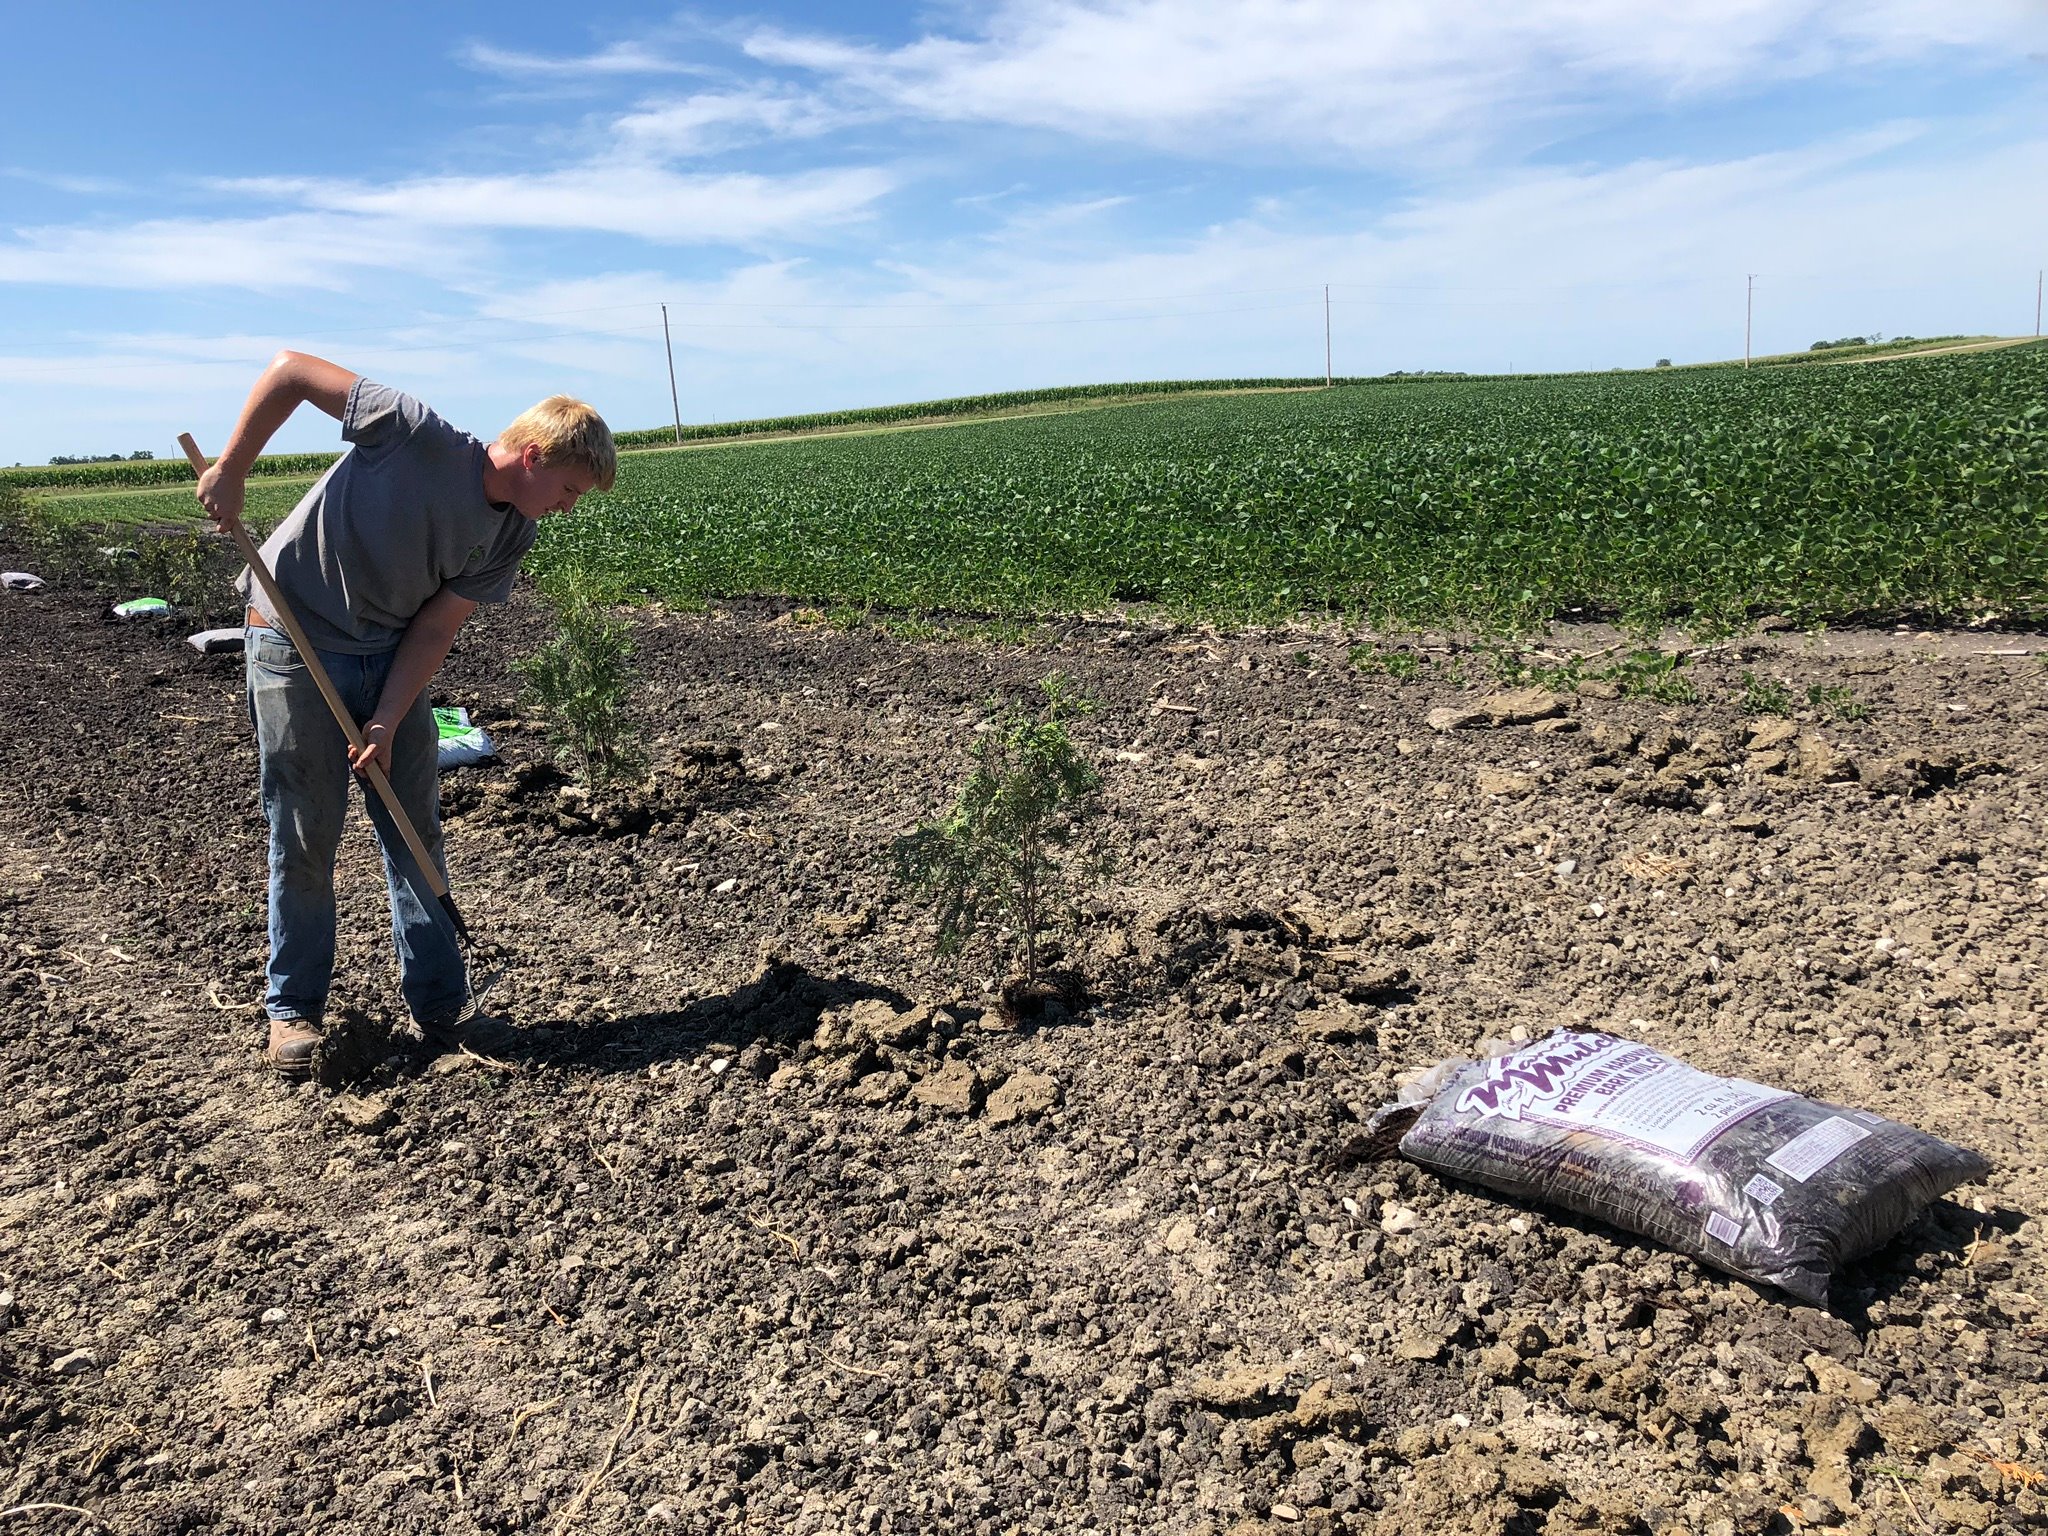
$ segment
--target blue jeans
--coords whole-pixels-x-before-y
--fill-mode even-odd
[[[258,742],[262,804],[269,824],[269,955],[266,1008],[270,1018],[321,1022],[334,966],[336,911],[332,876],[353,774],[347,762],[347,740],[287,636],[274,629],[251,627],[245,631],[245,667],[249,711]],[[454,928],[427,885],[381,798],[364,782],[364,799],[383,854],[403,997],[415,1020],[437,1023],[456,1016],[468,998],[467,977]],[[390,778],[398,799],[445,877],[439,813],[438,734],[424,689],[393,735]],[[340,698],[360,724],[374,713],[396,651],[367,655],[316,652]]]

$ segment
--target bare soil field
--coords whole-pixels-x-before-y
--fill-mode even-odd
[[[0,1521],[9,1532],[1522,1532],[2025,1531],[2048,1525],[2042,1024],[2048,895],[2040,822],[2048,749],[2040,636],[1761,635],[1692,662],[1697,704],[1581,693],[1502,712],[1479,659],[1449,650],[1412,682],[1358,671],[1335,627],[1227,635],[1082,622],[1006,647],[836,631],[764,601],[637,621],[656,778],[624,802],[566,793],[506,668],[541,639],[546,612],[528,596],[477,617],[436,688],[491,729],[505,760],[445,778],[453,890],[506,967],[476,1049],[435,1058],[403,1038],[376,854],[362,823],[341,857],[342,965],[322,1080],[291,1087],[260,1065],[264,847],[237,657],[199,657],[176,630],[109,623],[85,594],[0,594]],[[1995,1166],[1839,1279],[1830,1309],[1801,1306],[1606,1228],[1362,1155],[1358,1132],[1404,1071],[1500,1034],[1604,1026],[1721,1071],[1887,1114],[1980,1150]],[[982,973],[933,961],[929,917],[892,890],[887,844],[949,798],[989,694],[1026,695],[1055,666],[1102,705],[1076,732],[1105,770],[1119,864],[1067,944],[1091,981],[1088,1006],[1006,1028]],[[1743,672],[1783,681],[1802,717],[1760,721],[1737,709]],[[1850,690],[1863,718],[1803,708],[1813,684]]]

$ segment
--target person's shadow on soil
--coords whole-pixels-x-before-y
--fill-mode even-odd
[[[640,1072],[657,1063],[705,1053],[736,1057],[739,1067],[766,1075],[783,1062],[798,1058],[826,1012],[866,1001],[879,1001],[898,1014],[914,1008],[914,1001],[892,988],[843,976],[822,977],[787,959],[772,958],[753,977],[730,993],[693,1000],[680,1008],[648,1011],[590,1025],[549,1020],[518,1028],[483,1013],[466,1028],[460,1045],[433,1046],[352,1009],[331,1023],[315,1068],[320,1081],[331,1091],[360,1091],[435,1072],[477,1065],[513,1068],[544,1065],[590,1072]],[[1029,988],[1013,982],[995,1008],[1004,1029],[1026,1032],[1085,1023],[1093,1000],[1075,973],[1054,971]]]
[[[643,1012],[596,1024],[541,1024],[522,1029],[480,1022],[465,1045],[468,1054],[509,1065],[547,1065],[589,1072],[639,1072],[656,1063],[723,1049],[720,1054],[741,1053],[754,1046],[787,1054],[812,1037],[823,1013],[866,1000],[879,1000],[899,1011],[912,1007],[911,1001],[893,989],[844,977],[820,977],[799,964],[776,958],[733,992],[695,1000],[677,1009]]]

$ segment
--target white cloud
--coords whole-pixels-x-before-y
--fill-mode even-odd
[[[395,220],[425,228],[580,231],[627,235],[661,243],[693,245],[752,242],[770,238],[808,238],[865,215],[894,185],[891,174],[874,167],[829,168],[777,177],[748,173],[685,175],[646,164],[600,163],[559,170],[512,175],[425,178],[382,186],[327,180],[244,182],[246,188],[293,196],[320,210]]]
[[[658,303],[669,305],[686,420],[774,413],[1044,384],[1152,377],[1319,372],[1324,281],[1335,284],[1338,368],[1351,373],[1413,368],[1595,367],[1740,355],[1744,271],[1758,271],[1759,350],[1802,345],[1824,332],[2017,328],[2021,278],[1999,269],[2015,242],[2048,243],[2048,211],[2018,215],[1997,190],[2048,179],[2048,140],[1904,162],[1892,152],[1915,136],[1910,125],[1728,162],[1644,161],[1608,170],[1520,170],[1336,227],[1291,209],[1274,209],[1182,237],[1056,245],[1019,230],[1012,239],[960,236],[925,250],[917,263],[752,263],[705,282],[648,270],[491,296],[485,307],[545,324],[548,312],[592,309],[592,324],[624,323],[600,306],[620,306],[650,344],[632,355],[658,371]],[[622,425],[653,425],[665,417],[665,378],[620,371],[622,398],[652,401],[643,420],[615,411]],[[563,339],[550,354],[561,364],[595,359],[605,342]],[[2016,306],[2010,318],[1993,302],[2010,281]]]
[[[1134,198],[1126,194],[1068,200],[1019,209],[1009,214],[1004,221],[1000,239],[1071,237],[1096,221],[1100,215],[1134,203]]]
[[[648,104],[618,119],[612,129],[623,150],[665,157],[701,155],[762,138],[808,138],[834,131],[869,116],[835,106],[814,94],[766,86],[738,90],[702,93],[678,100]]]
[[[1484,9],[1417,0],[1005,0],[972,38],[933,35],[891,50],[764,27],[746,39],[746,52],[764,63],[807,70],[846,90],[906,114],[939,120],[1007,123],[1214,157],[1247,142],[1308,156],[1453,158],[1563,115],[1611,105],[1653,104],[1948,51],[1989,63],[2006,62],[2027,38],[2048,40],[2048,12],[2026,0],[1880,0],[1667,0],[1536,0]]]
[[[549,323],[588,315],[601,323],[606,314],[637,312],[658,322],[657,307],[666,302],[678,318],[697,310],[759,309],[845,302],[845,293],[822,290],[806,278],[806,262],[788,259],[747,263],[708,280],[654,270],[611,273],[496,290],[477,296],[477,313],[491,318]]]
[[[732,417],[1088,380],[1320,371],[1322,283],[1335,286],[1339,370],[1598,366],[1740,355],[1744,272],[1758,272],[1758,350],[1803,346],[1820,334],[2030,327],[2036,251],[2048,248],[2048,205],[2022,192],[2048,182],[2048,141],[2033,121],[1893,125],[1772,154],[1645,159],[1619,166],[1493,166],[1388,206],[1243,199],[1240,215],[1203,228],[1142,225],[1134,215],[1091,222],[1118,193],[1097,174],[1009,189],[1007,225],[983,218],[833,239],[806,259],[714,261],[697,241],[782,246],[864,217],[905,172],[815,172],[813,177],[690,176],[631,162],[499,177],[436,177],[383,185],[310,179],[222,184],[295,211],[267,216],[33,229],[0,238],[0,283],[351,292],[319,306],[327,325],[390,325],[398,292],[453,317],[403,330],[321,337],[296,300],[242,308],[234,324],[276,330],[214,339],[135,333],[80,342],[72,356],[0,356],[10,401],[0,458],[165,443],[178,427],[231,421],[256,364],[279,345],[304,346],[423,393],[454,419],[485,429],[556,386],[581,391],[621,427],[655,426],[669,412],[657,304],[669,302],[686,420]],[[577,227],[652,242],[593,246],[610,272],[551,280],[507,231]],[[321,422],[296,422],[279,447],[331,444]],[[90,329],[91,298],[75,310],[74,335]]]
[[[1034,295],[1046,301],[1125,295],[1133,302],[1104,314],[1244,309],[1248,313],[1152,324],[1073,325],[977,329],[963,315],[963,358],[971,351],[1017,380],[1080,380],[1094,356],[1116,376],[1237,373],[1251,366],[1306,373],[1320,365],[1321,283],[1336,284],[1339,370],[1377,373],[1398,367],[1586,367],[1741,355],[1744,272],[1758,272],[1759,351],[1857,331],[2019,330],[2031,316],[2032,251],[2048,245],[2048,206],[2013,204],[2010,188],[2048,183],[2048,138],[1987,147],[1968,143],[1907,161],[1885,153],[1911,133],[1903,127],[1727,162],[1647,161],[1607,170],[1546,169],[1502,174],[1485,187],[1420,198],[1348,229],[1246,218],[1191,239],[1085,258],[1056,255],[1027,240],[976,256],[966,245],[946,248],[904,278],[920,295],[962,303]],[[910,336],[876,341],[874,355],[931,355],[932,343]]]
[[[701,67],[672,59],[643,43],[619,42],[587,55],[536,54],[503,49],[487,43],[473,41],[457,51],[458,62],[478,71],[512,78],[554,80],[590,77],[616,77],[655,74],[695,74],[708,72]]]
[[[76,287],[153,289],[240,288],[264,292],[349,289],[370,271],[445,271],[473,254],[465,242],[406,221],[293,212],[268,218],[152,220],[113,229],[78,226],[30,228],[0,246],[0,282]]]
[[[68,175],[24,167],[15,166],[0,168],[0,175],[45,186],[55,190],[81,196],[102,196],[123,195],[131,191],[127,184],[110,178]]]

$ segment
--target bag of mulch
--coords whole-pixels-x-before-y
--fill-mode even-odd
[[[15,591],[33,591],[41,589],[45,584],[41,578],[31,573],[18,571],[0,572],[0,589]]]
[[[481,728],[472,725],[466,708],[437,708],[433,712],[438,732],[439,766],[444,771],[451,767],[475,764],[496,756],[495,746]]]
[[[1551,1202],[1647,1237],[1707,1264],[1825,1306],[1834,1269],[1882,1247],[1924,1208],[1960,1184],[1985,1176],[1989,1165],[1976,1153],[1867,1111],[1843,1108],[1745,1080],[1708,1075],[1649,1047],[1607,1034],[1563,1031],[1486,1060],[1452,1060],[1423,1075],[1383,1117],[1419,1113],[1400,1141],[1401,1153],[1431,1169],[1513,1196]]]
[[[141,597],[114,604],[110,611],[115,618],[125,620],[165,617],[171,613],[170,605],[165,599],[154,597]]]
[[[187,644],[202,654],[208,655],[244,650],[246,638],[245,631],[240,628],[216,628],[193,633],[187,637]]]

